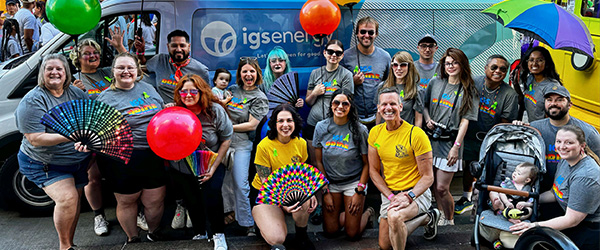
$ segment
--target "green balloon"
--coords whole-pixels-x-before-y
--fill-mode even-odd
[[[98,24],[101,16],[101,8],[99,0],[48,0],[46,6],[46,13],[50,22],[56,26],[56,28],[64,33],[74,35],[82,34],[91,30]]]

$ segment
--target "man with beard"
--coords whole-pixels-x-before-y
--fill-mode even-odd
[[[425,90],[427,87],[430,80],[435,76],[438,69],[438,62],[434,60],[434,55],[438,48],[437,42],[433,36],[429,34],[426,34],[419,40],[417,49],[419,53],[419,60],[414,62],[414,65],[418,72],[420,77],[419,90]]]
[[[479,160],[479,153],[481,144],[488,131],[496,124],[511,122],[517,118],[518,114],[518,96],[515,90],[502,80],[506,77],[509,66],[508,62],[505,57],[498,55],[493,55],[488,58],[485,68],[485,75],[474,77],[475,86],[480,97],[478,117],[477,122],[470,122],[464,141],[465,149],[464,147],[463,158],[467,166],[470,166],[470,162]],[[455,204],[455,214],[462,214],[472,209],[473,205],[471,201],[472,183],[476,180],[472,176],[468,167],[463,168],[463,195]]]
[[[568,125],[574,125],[579,127],[584,131],[587,144],[594,153],[598,155],[600,152],[600,135],[594,127],[574,117],[570,116],[569,111],[572,104],[570,99],[570,95],[566,88],[559,85],[546,88],[544,95],[545,107],[545,113],[547,118],[535,121],[529,125],[539,130],[544,140],[546,147],[546,172],[542,177],[540,184],[540,193],[551,189],[554,179],[558,164],[561,159],[555,149],[556,132],[563,126]],[[540,203],[540,215],[539,220],[547,220],[562,215],[563,211],[555,201],[554,203]],[[513,124],[524,124],[520,121],[514,121]]]
[[[432,163],[433,159],[431,143],[423,130],[403,120],[400,116],[403,107],[398,94],[395,89],[388,88],[383,90],[379,96],[378,112],[385,121],[384,123],[377,125],[370,131],[368,139],[369,174],[374,184],[381,193],[382,204],[380,209],[379,244],[380,249],[405,249],[407,238],[418,226],[425,226],[424,238],[428,240],[434,239],[437,234],[437,226],[440,215],[439,209],[430,209],[432,198],[430,188],[434,180]],[[380,171],[383,165],[383,172]]]
[[[386,79],[389,73],[389,66],[391,58],[388,52],[374,45],[374,41],[378,34],[379,23],[371,17],[364,17],[357,22],[355,32],[357,40],[357,46],[346,50],[341,65],[354,73],[353,79],[355,87],[354,88],[355,101],[359,115],[360,121],[370,129],[374,126],[377,112],[376,102],[375,98],[377,94],[377,85]]]
[[[167,43],[169,55],[163,54],[158,54],[152,57],[147,63],[144,54],[144,38],[136,36],[136,40],[134,43],[140,63],[146,65],[148,72],[154,72],[156,76],[155,81],[155,85],[160,95],[166,103],[173,103],[174,93],[174,89],[177,83],[182,76],[188,74],[197,74],[207,83],[209,84],[208,69],[205,65],[190,57],[190,49],[189,36],[184,30],[175,30],[167,35],[168,45]]]

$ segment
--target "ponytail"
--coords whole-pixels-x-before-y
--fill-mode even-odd
[[[594,159],[596,163],[600,166],[600,158],[591,150],[587,144],[586,145],[584,149],[584,152],[593,159]]]

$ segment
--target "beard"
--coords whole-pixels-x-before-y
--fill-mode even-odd
[[[189,53],[181,52],[175,52],[171,54],[170,53],[170,57],[174,62],[179,63],[184,62],[189,57]],[[182,55],[180,59],[178,56],[180,55]]]
[[[559,108],[559,111],[557,112],[549,112],[550,109],[559,107],[553,106],[548,109],[545,109],[545,112],[546,116],[553,120],[559,120],[563,119],[568,112],[568,109],[564,108]]]

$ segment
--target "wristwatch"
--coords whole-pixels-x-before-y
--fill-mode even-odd
[[[364,190],[363,191],[359,191],[358,188],[358,187],[355,188],[355,193],[359,194],[360,195],[366,196],[366,194]]]
[[[412,191],[409,191],[407,194],[411,201],[411,203],[415,200],[416,196]]]

